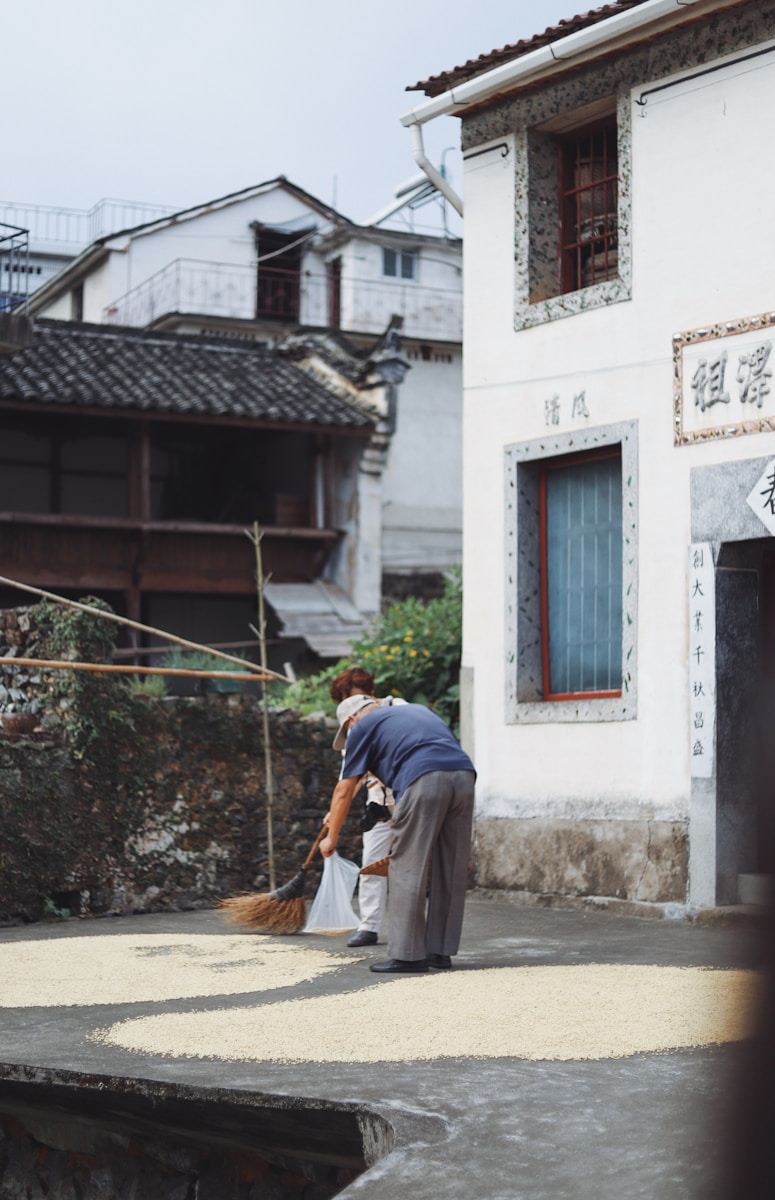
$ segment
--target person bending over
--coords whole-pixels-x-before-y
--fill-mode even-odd
[[[473,818],[475,767],[446,724],[426,706],[414,704],[381,707],[375,698],[364,694],[343,699],[337,710],[339,726],[333,747],[346,749],[342,775],[334,790],[326,823],[329,829],[320,846],[324,858],[336,852],[338,837],[363,775],[371,773],[392,789],[394,797],[393,838],[389,868],[391,908],[387,960],[370,964],[375,973],[426,972],[429,966],[447,969],[458,950],[462,928]],[[426,882],[430,863],[431,875],[426,914]]]
[[[392,842],[392,823],[393,795],[374,774],[366,777],[367,801],[364,815],[361,819],[362,837],[362,868],[388,856]],[[359,925],[346,945],[357,948],[376,944],[384,918],[387,900],[388,881],[385,876],[361,875],[359,881]],[[337,705],[348,698],[357,695],[367,695],[375,699],[373,675],[357,665],[342,672],[330,684],[330,696]],[[390,696],[377,701],[382,706],[402,705],[406,703],[403,699]]]

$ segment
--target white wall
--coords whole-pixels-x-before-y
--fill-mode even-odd
[[[409,356],[411,366],[400,386],[396,429],[392,438],[383,484],[383,569],[387,571],[446,571],[460,562],[462,547],[462,372],[460,347],[428,348],[432,359],[424,361],[413,343],[404,343],[402,353]]]
[[[764,117],[775,99],[775,56],[696,79],[649,99],[645,118],[633,111],[633,299],[514,332],[514,141],[510,156],[483,155],[471,160],[466,170],[464,482],[465,667],[474,669],[473,717],[480,810],[489,815],[631,815],[638,812],[674,819],[687,816],[689,803],[686,557],[690,534],[689,471],[694,466],[774,454],[775,437],[767,432],[679,447],[673,445],[672,335],[708,324],[770,310],[775,269],[775,233],[767,199],[775,178],[775,162],[765,152]],[[504,494],[504,447],[512,443],[629,420],[638,420],[640,525],[639,560],[638,717],[632,721],[506,725],[504,718]],[[558,395],[562,422],[548,428],[543,404]],[[571,418],[570,401],[583,389],[590,416]]]

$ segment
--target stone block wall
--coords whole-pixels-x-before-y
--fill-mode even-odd
[[[100,704],[84,711],[90,721],[99,720],[102,704],[111,719],[88,744],[76,745],[67,732],[79,699],[52,695],[48,673],[3,670],[4,661],[24,656],[35,637],[35,609],[0,610],[0,680],[12,677],[37,708],[38,728],[30,735],[0,734],[0,922],[27,921],[58,912],[123,913],[208,907],[230,894],[269,891],[266,766],[261,703],[255,696],[215,693],[191,698],[132,696],[124,677],[101,676]],[[338,776],[342,758],[330,746],[336,726],[332,716],[303,717],[289,708],[271,709],[269,744],[274,785],[273,826],[276,884],[285,883],[301,866],[319,830]],[[359,797],[340,843],[340,854],[360,862]],[[323,860],[317,854],[307,884],[308,896],[314,896]]]

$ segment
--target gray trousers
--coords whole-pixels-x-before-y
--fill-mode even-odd
[[[389,919],[388,956],[395,959],[420,960],[431,954],[454,955],[458,951],[462,928],[473,819],[475,774],[471,771],[433,771],[419,778],[404,791],[394,810],[392,847],[389,870]],[[426,903],[427,869],[431,867],[430,894]]]

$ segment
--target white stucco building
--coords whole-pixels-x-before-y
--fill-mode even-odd
[[[62,320],[156,330],[216,334],[276,347],[290,336],[302,341],[304,332],[330,331],[333,362],[337,359],[336,338],[344,337],[349,348],[368,356],[393,322],[399,352],[409,368],[394,395],[384,459],[373,471],[381,522],[366,550],[375,563],[386,596],[437,590],[443,574],[460,561],[462,544],[461,453],[462,395],[462,250],[460,238],[422,232],[395,219],[359,226],[282,176],[178,213],[164,215],[96,238],[55,277],[38,288],[29,304],[33,315]],[[422,200],[422,186],[407,193]],[[317,344],[315,366],[324,369]],[[394,218],[400,202],[385,210]]]
[[[430,97],[401,118],[416,131],[440,112],[460,115],[465,166],[464,393],[464,739],[478,767],[477,866],[481,886],[692,907],[739,903],[773,866],[767,847],[773,820],[771,726],[775,668],[775,391],[773,384],[775,237],[768,197],[773,175],[764,129],[775,98],[775,10],[762,0],[624,0],[418,85]]]

